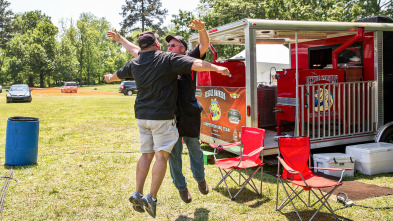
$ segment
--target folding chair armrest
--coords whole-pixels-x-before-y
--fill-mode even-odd
[[[343,178],[344,172],[346,171],[350,171],[354,169],[350,168],[324,168],[316,167],[312,167],[312,169],[324,170],[333,171],[341,171],[341,175],[339,181],[337,182],[341,183]]]
[[[311,167],[311,169],[323,170],[334,171],[352,170],[352,168],[325,168],[315,167]]]
[[[279,157],[277,157],[279,161],[288,172],[295,175],[298,174],[302,175],[301,174],[301,173],[295,170],[288,166],[282,158],[278,156]]]
[[[301,178],[304,183],[308,188],[309,186],[305,180],[303,176],[300,172],[295,170],[288,166],[285,162],[281,157],[277,156],[277,157],[279,161],[287,171],[288,172],[291,174],[296,175],[300,175]]]
[[[220,144],[209,144],[212,148],[219,149],[225,149],[233,146],[237,146],[242,144],[241,141],[238,141],[238,142],[227,144],[222,145]]]
[[[264,148],[262,145],[261,147],[257,149],[246,155],[244,155],[242,156],[248,157],[253,156],[260,153]]]

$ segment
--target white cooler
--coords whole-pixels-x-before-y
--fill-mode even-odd
[[[346,153],[356,157],[355,169],[361,173],[369,175],[373,175],[382,173],[386,173],[393,172],[393,144],[389,143],[380,142],[376,143],[371,143],[355,145],[347,146],[346,149]]]
[[[354,163],[356,159],[356,158],[347,154],[341,153],[321,153],[319,154],[313,154],[314,167],[329,168],[339,168],[341,169],[352,168],[352,170],[346,171],[344,172],[344,176],[354,176]],[[338,171],[320,170],[314,169],[314,172],[321,172],[328,175],[339,177],[341,177],[342,171]]]

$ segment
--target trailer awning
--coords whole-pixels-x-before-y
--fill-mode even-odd
[[[356,34],[357,28],[360,27],[365,27],[365,32],[382,31],[393,31],[393,23],[352,22],[335,22],[313,21],[299,21],[277,20],[253,19],[245,19],[209,30],[208,30],[211,43],[214,44],[245,44],[245,29],[256,29],[256,44],[276,44],[295,43],[295,32],[297,32],[298,42],[305,42],[314,40],[323,39]],[[198,34],[194,34],[190,36],[189,40],[193,47],[198,43]]]

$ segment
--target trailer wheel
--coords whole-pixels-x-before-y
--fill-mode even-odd
[[[379,141],[382,142],[393,143],[393,127],[390,127],[386,129],[383,133]]]

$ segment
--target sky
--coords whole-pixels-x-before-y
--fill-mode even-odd
[[[15,13],[29,11],[40,10],[45,14],[51,17],[53,24],[59,27],[59,19],[68,19],[72,18],[74,21],[78,20],[79,16],[82,12],[90,12],[98,18],[105,17],[112,25],[115,29],[121,29],[119,24],[122,20],[122,16],[118,14],[121,12],[121,6],[125,4],[125,0],[53,0],[6,0],[11,3],[9,8]],[[166,26],[170,24],[171,15],[178,13],[179,9],[190,11],[194,11],[195,10],[200,0],[161,0],[163,8],[168,9],[168,14],[164,23],[163,26]]]

